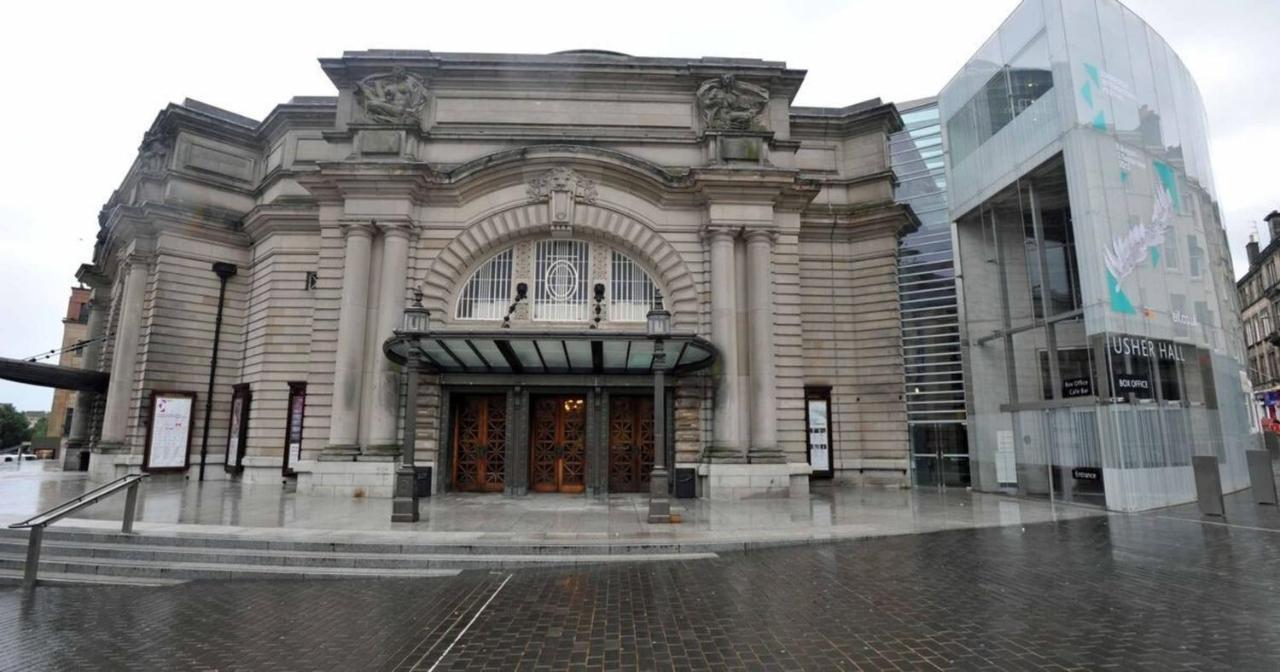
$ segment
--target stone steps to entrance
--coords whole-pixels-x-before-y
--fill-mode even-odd
[[[277,541],[229,536],[180,536],[157,534],[125,534],[93,530],[76,531],[56,528],[46,530],[40,561],[40,578],[72,583],[85,582],[155,585],[199,579],[251,579],[392,578],[453,576],[465,570],[501,569],[643,561],[695,560],[718,557],[712,552],[663,552],[652,549],[619,549],[608,546],[569,547],[557,546],[399,544],[351,542]],[[21,579],[28,537],[24,531],[2,529],[0,533],[0,582]]]

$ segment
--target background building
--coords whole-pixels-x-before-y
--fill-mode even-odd
[[[956,290],[951,220],[948,213],[942,135],[936,98],[931,98],[899,104],[904,129],[890,136],[891,160],[896,178],[895,199],[911,207],[920,222],[920,228],[903,236],[900,244],[898,278],[902,317],[905,396],[912,457],[913,482],[917,485],[970,486],[965,394],[961,342],[961,322]]]
[[[1158,34],[1117,1],[1025,0],[943,90],[939,98],[947,154],[949,205],[956,227],[967,342],[970,437],[975,487],[1102,504],[1114,509],[1138,510],[1193,500],[1191,454],[1217,455],[1225,489],[1245,488],[1244,450],[1258,444],[1250,428],[1244,346],[1232,270],[1212,181],[1203,106],[1191,76]]]
[[[66,313],[63,319],[64,330],[58,362],[61,366],[81,368],[84,349],[76,346],[86,340],[89,309],[90,289],[83,287],[72,287]],[[49,437],[64,437],[69,432],[76,407],[76,394],[73,390],[55,389],[50,412],[47,433]]]
[[[1269,242],[1262,249],[1254,236],[1247,245],[1248,270],[1237,282],[1238,299],[1242,309],[1242,319],[1247,355],[1248,374],[1253,385],[1255,400],[1270,419],[1277,419],[1276,405],[1280,402],[1277,393],[1280,389],[1280,324],[1274,300],[1280,295],[1280,254],[1280,212],[1273,211],[1263,219],[1268,226]]]

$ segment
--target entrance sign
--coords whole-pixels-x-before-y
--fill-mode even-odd
[[[282,467],[282,473],[286,476],[295,474],[294,467],[300,459],[301,453],[303,422],[305,408],[306,382],[290,382],[289,390],[288,414],[285,453],[285,457]]]
[[[833,476],[833,464],[830,441],[830,391],[826,388],[806,390],[806,421],[808,458],[814,477],[829,478]]]
[[[192,392],[156,391],[152,393],[147,440],[143,467],[144,471],[183,470],[189,465],[189,450],[193,427],[192,420],[196,394]]]

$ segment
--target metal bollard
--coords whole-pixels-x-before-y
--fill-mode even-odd
[[[1193,467],[1198,503],[1202,514],[1224,517],[1225,513],[1218,461],[1216,456],[1193,456]]]
[[[1268,450],[1247,450],[1246,455],[1252,490],[1256,503],[1274,505],[1278,503],[1276,480],[1272,468],[1270,454]]]

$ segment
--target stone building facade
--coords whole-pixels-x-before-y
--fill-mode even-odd
[[[292,98],[259,122],[192,100],[163,109],[147,132],[135,163],[103,209],[93,263],[80,269],[98,307],[87,330],[106,337],[86,365],[111,374],[108,392],[88,399],[96,410],[78,438],[92,445],[91,472],[104,479],[149,464],[154,394],[193,394],[188,472],[204,453],[209,478],[230,474],[252,483],[296,476],[299,492],[389,497],[405,421],[416,428],[416,464],[433,466],[435,490],[606,492],[641,488],[653,456],[651,345],[643,315],[660,300],[682,342],[710,344],[714,365],[673,379],[667,395],[671,463],[707,497],[804,494],[812,477],[811,448],[821,451],[817,474],[866,483],[905,485],[908,467],[896,258],[897,237],[917,226],[909,208],[895,204],[887,138],[903,124],[894,106],[877,99],[838,109],[792,107],[805,72],[763,60],[642,58],[607,52],[570,52],[541,56],[367,50],[320,61],[338,95]],[[418,291],[440,348],[423,356],[423,395],[409,418],[402,409],[403,370],[382,351]],[[668,352],[678,372],[686,350]],[[209,384],[214,340],[218,362]]]
[[[84,341],[87,333],[88,307],[90,291],[84,287],[72,287],[71,293],[63,320],[63,334],[58,361],[58,365],[78,368],[82,367],[83,347],[75,347]],[[70,421],[74,416],[76,405],[76,395],[74,391],[55,388],[50,412],[46,437],[63,437],[70,429]]]
[[[1280,211],[1273,211],[1263,218],[1268,227],[1269,241],[1263,248],[1255,238],[1247,243],[1248,270],[1236,283],[1244,331],[1248,373],[1255,394],[1270,419],[1276,419],[1277,392],[1280,392],[1280,322],[1275,310],[1276,299],[1280,292],[1280,230]]]

